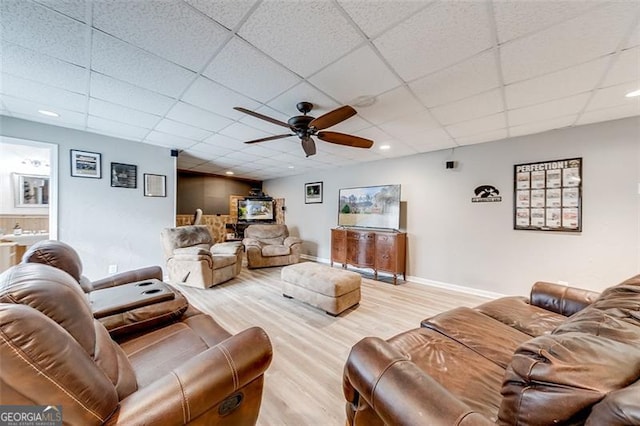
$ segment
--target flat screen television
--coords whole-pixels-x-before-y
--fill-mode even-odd
[[[273,222],[275,218],[274,211],[274,206],[273,199],[247,199],[238,201],[238,220],[241,222]]]
[[[392,229],[399,229],[400,225],[400,191],[401,187],[398,183],[393,185],[387,185],[349,188],[339,189],[339,206],[338,225],[346,227],[358,227]]]

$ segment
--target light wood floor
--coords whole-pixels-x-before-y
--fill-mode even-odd
[[[183,286],[179,287],[194,306],[209,314],[232,334],[252,326],[261,326],[270,337],[274,351],[273,361],[265,376],[265,387],[258,425],[345,425],[344,398],[342,394],[342,370],[352,345],[365,336],[388,338],[403,331],[418,327],[422,319],[457,306],[474,306],[487,300],[481,297],[399,280],[400,285],[394,286],[389,278],[382,282],[363,277],[361,304],[335,317],[294,299],[283,298],[280,287],[280,267],[252,270],[244,269],[238,278],[206,290]]]

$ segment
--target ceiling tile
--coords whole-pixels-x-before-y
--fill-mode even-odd
[[[505,114],[503,113],[499,113],[493,115],[487,116],[472,120],[447,126],[446,129],[454,138],[458,138],[476,135],[495,130],[501,129],[506,127]]]
[[[339,0],[338,2],[351,17],[361,30],[363,31],[371,38],[383,32],[390,27],[407,18],[414,14],[420,9],[426,6],[431,1],[418,1],[414,0],[406,1],[402,0],[388,1],[373,1],[351,0]]]
[[[636,15],[640,6],[636,3],[611,3],[608,7],[598,8],[576,18],[554,26],[544,31],[514,41],[503,45],[501,49],[502,66],[505,82],[510,83],[541,75],[585,62],[607,54],[613,53],[620,44]]]
[[[166,117],[173,120],[182,122],[197,127],[211,131],[216,132],[233,123],[233,121],[229,119],[183,102],[177,102],[167,114]]]
[[[82,22],[86,22],[87,4],[88,4],[86,0],[37,0],[37,2],[41,4],[57,11],[72,18]]]
[[[627,49],[635,47],[640,46],[640,23],[638,23],[632,30],[627,41],[624,46],[623,49]]]
[[[234,151],[224,148],[218,146],[214,146],[206,143],[198,143],[198,144],[191,146],[186,152],[194,156],[208,159],[212,159],[229,154]]]
[[[161,116],[164,115],[175,102],[175,100],[171,98],[152,91],[129,84],[98,73],[92,72],[91,74],[90,93],[92,98],[97,98],[134,109]]]
[[[144,142],[169,148],[174,149],[187,149],[197,144],[199,142],[192,139],[185,138],[178,136],[154,130],[147,135]]]
[[[502,92],[499,88],[490,91],[441,106],[433,108],[430,110],[434,117],[443,124],[447,125],[465,121],[501,112],[505,110],[504,103],[502,97]]]
[[[509,124],[511,127],[529,123],[551,119],[555,117],[561,117],[572,114],[576,114],[582,110],[590,96],[589,92],[577,95],[531,106],[508,111]]]
[[[220,24],[229,29],[235,28],[246,14],[256,2],[256,0],[235,0],[231,1],[227,0],[184,0],[189,4]]]
[[[584,112],[576,122],[575,125],[580,125],[618,119],[640,115],[640,102],[634,102],[610,108],[607,108]]]
[[[513,109],[574,95],[594,89],[610,62],[610,57],[605,57],[597,60],[528,80],[506,86],[505,91],[508,108]]]
[[[3,73],[1,76],[0,87],[1,92],[8,95],[50,105],[55,107],[59,107],[83,113],[86,111],[86,97],[77,93],[72,92],[27,80],[14,76]]]
[[[98,31],[93,31],[92,70],[168,96],[177,97],[184,91],[195,77],[195,73],[152,55]]]
[[[572,114],[564,117],[555,118],[532,123],[530,123],[518,126],[513,126],[509,128],[510,137],[532,134],[561,128],[571,126],[575,121],[578,115]]]
[[[131,139],[136,141],[140,141],[149,133],[149,129],[127,124],[89,115],[87,122],[87,128],[96,131],[100,133],[122,138]]]
[[[85,114],[52,106],[48,103],[42,103],[24,100],[5,95],[2,98],[2,102],[6,108],[14,115],[34,121],[47,123],[59,126],[68,126],[76,128],[80,128],[84,127],[85,119]],[[49,110],[57,112],[61,116],[54,118],[49,118],[37,112],[41,109]]]
[[[211,145],[220,147],[231,150],[241,150],[245,145],[241,142],[224,135],[219,134],[215,134],[204,140],[204,142]]]
[[[361,118],[357,116],[352,116],[352,117],[342,122],[327,129],[326,130],[341,132],[346,133],[355,132],[359,132],[363,129],[371,127],[371,124]]]
[[[636,82],[626,83],[602,89],[596,91],[593,97],[589,103],[586,110],[588,111],[612,107],[634,103],[640,103],[640,97],[628,98],[624,96],[629,92],[640,89],[639,88]]]
[[[266,137],[271,136],[271,134],[265,132],[246,125],[241,123],[235,123],[218,132],[225,136],[233,138],[239,141],[243,142]]]
[[[2,17],[0,21],[0,32],[2,39],[22,46],[75,64],[85,66],[87,61],[86,48],[87,29],[84,25],[70,18],[31,1],[1,1],[0,10]]]
[[[533,2],[521,1],[494,1],[493,6],[499,42],[503,43],[512,39],[545,29],[552,25],[575,17],[603,3],[597,0],[593,1],[582,0],[580,1],[537,1]]]
[[[494,52],[488,52],[476,56],[468,60],[415,81],[409,85],[419,99],[428,107],[438,106],[495,88],[499,86],[498,73]]]
[[[418,113],[406,116],[390,122],[385,123],[379,126],[378,127],[390,135],[401,139],[408,136],[412,136],[428,129],[437,128],[441,126],[433,119],[429,112],[425,110]]]
[[[633,81],[640,87],[640,47],[630,49],[626,50],[617,55],[602,84],[602,87],[605,87]]]
[[[226,156],[222,156],[212,160],[211,159],[212,163],[220,167],[232,167],[243,163],[243,160],[238,158],[230,158]]]
[[[413,96],[406,87],[402,86],[378,96],[372,106],[357,106],[358,114],[373,124],[380,124],[402,117],[400,116],[415,114],[425,109]]]
[[[253,110],[260,104],[255,101],[220,85],[204,77],[199,77],[189,88],[182,97],[183,101],[200,107],[228,118],[236,120],[245,117],[244,114],[233,109],[234,106],[239,106]]]
[[[39,82],[52,86],[79,93],[83,93],[86,88],[86,80],[87,70],[83,67],[71,64],[49,56],[39,54],[34,51],[23,48],[14,44],[2,42],[2,47],[1,64],[2,72]]]
[[[268,158],[261,158],[253,163],[258,164],[265,167],[266,168],[282,164],[281,160],[277,157],[272,157]]]
[[[265,102],[275,97],[299,82],[301,79],[259,51],[242,40],[236,37],[231,40],[207,67],[203,74],[213,80],[221,84],[258,101]]]
[[[242,151],[235,151],[228,154],[223,157],[227,158],[234,159],[238,160],[242,162],[249,162],[258,160],[261,157],[249,153],[244,150],[240,150]]]
[[[254,12],[240,28],[239,35],[261,50],[301,76],[306,77],[332,62],[352,49],[363,41],[357,32],[330,2],[291,1],[281,2],[262,2]]]
[[[293,135],[292,137],[276,140],[265,142],[261,145],[277,151],[283,153],[298,152],[298,150],[301,150],[301,143],[299,138]]]
[[[456,138],[455,140],[457,144],[461,146],[465,145],[469,145],[486,142],[495,141],[507,138],[508,134],[507,129],[497,129],[484,133],[478,134],[471,136]]]
[[[162,132],[195,140],[200,141],[212,135],[210,131],[205,130],[185,124],[169,119],[163,119],[156,125],[154,130],[160,131]]]
[[[338,107],[340,104],[330,98],[325,94],[306,82],[304,82],[295,86],[273,100],[267,103],[268,106],[290,117],[302,114],[296,110],[297,103],[304,101],[312,102],[315,105],[311,114],[317,117]]]
[[[491,47],[492,43],[487,8],[484,2],[434,2],[432,5],[415,14],[409,19],[388,31],[373,41],[382,54],[406,82],[449,66]]]
[[[358,98],[362,96],[376,96],[400,85],[401,81],[395,76],[369,46],[365,45],[349,54],[312,76],[309,80],[312,84],[345,104],[353,103]],[[361,73],[353,71],[359,69],[368,71]]]
[[[189,168],[202,164],[206,161],[204,159],[192,157],[190,151],[184,151],[180,153],[177,162],[178,169]]]
[[[241,150],[253,156],[257,156],[259,158],[266,158],[275,157],[281,153],[276,150],[270,148],[264,144],[260,145],[261,144],[250,144]]]
[[[156,115],[146,113],[97,99],[91,98],[89,102],[89,113],[94,116],[104,118],[115,121],[149,129],[153,128],[157,124],[161,117]]]
[[[171,1],[99,1],[93,3],[93,26],[116,37],[194,71],[200,71],[211,57],[222,45],[230,35],[228,31],[210,19],[183,2]]]

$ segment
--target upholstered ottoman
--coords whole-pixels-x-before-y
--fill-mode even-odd
[[[283,296],[300,300],[325,311],[331,315],[336,316],[345,310],[359,303],[360,297],[361,276],[354,272],[344,270],[313,262],[304,262],[284,267],[281,272]]]

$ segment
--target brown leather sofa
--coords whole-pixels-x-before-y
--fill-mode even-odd
[[[301,238],[289,236],[288,226],[281,224],[256,224],[247,226],[244,232],[245,237],[242,242],[246,250],[248,268],[256,268],[288,265],[298,263],[300,258],[302,242]]]
[[[191,307],[175,322],[156,326],[121,339],[116,343],[101,323],[93,318],[88,299],[76,281],[64,271],[40,263],[24,263],[11,268],[0,275],[0,405],[61,405],[64,425],[246,425],[255,424],[260,408],[264,373],[272,359],[272,348],[265,332],[256,326],[232,336],[208,316]]]
[[[401,333],[387,340],[371,337],[364,338],[352,348],[344,370],[344,387],[348,424],[353,425],[576,425],[640,425],[640,274],[599,294],[584,290],[540,282],[533,285],[530,298],[508,297],[491,301],[474,308],[456,308],[423,321],[420,328]]]

